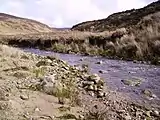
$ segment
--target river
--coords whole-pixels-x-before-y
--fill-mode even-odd
[[[26,52],[34,53],[40,55],[47,55],[54,56],[66,61],[71,65],[77,65],[88,64],[90,73],[97,73],[105,80],[107,87],[108,87],[112,90],[118,91],[123,93],[129,96],[133,99],[153,102],[160,105],[160,66],[158,66],[143,64],[134,63],[131,61],[114,60],[108,59],[101,57],[84,56],[71,54],[67,54],[57,53],[49,51],[45,51],[37,49],[28,48],[24,49],[22,49]],[[136,78],[141,80],[141,84],[138,86],[130,86],[126,85],[121,81],[123,80],[134,79],[132,78]],[[154,96],[153,98],[147,97],[141,92],[145,90],[147,90],[151,91]],[[96,63],[102,60],[102,64],[98,64]],[[101,70],[103,73],[98,72]]]

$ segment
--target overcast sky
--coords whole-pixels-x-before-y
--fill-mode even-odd
[[[84,21],[105,18],[109,15],[115,12],[121,11],[134,8],[139,8],[144,6],[156,0],[0,0],[0,12],[8,13],[22,17],[25,17],[37,20],[47,24],[54,27],[70,27],[73,25]]]

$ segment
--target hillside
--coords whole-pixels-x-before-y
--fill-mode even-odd
[[[42,32],[52,32],[52,29],[48,26],[44,24],[34,20],[23,18],[18,17],[11,15],[6,14],[4,13],[0,13],[0,34],[14,34],[19,33],[17,34],[26,33],[35,33],[39,32],[37,33]]]
[[[95,46],[97,45],[101,48],[103,48],[103,55],[106,56],[112,56],[124,59],[150,60],[157,64],[157,62],[160,63],[160,1],[158,1],[150,4],[140,9],[136,9],[128,10],[123,12],[115,13],[104,19],[91,21],[86,22],[78,24],[72,27],[72,30],[84,31],[100,33],[104,32],[108,32],[111,34],[98,37],[93,37],[89,39],[91,44]]]
[[[52,50],[56,52],[66,53],[70,53],[90,55],[99,55],[104,56],[109,58],[129,60],[133,60],[148,61],[150,64],[150,60],[154,64],[160,64],[160,1],[156,1],[158,2],[154,2],[143,8],[135,10],[130,10],[123,12],[112,14],[108,18],[96,21],[87,22],[76,25],[71,29],[60,29],[50,28],[47,26],[36,21],[17,17],[4,14],[1,14],[1,18],[0,33],[0,43],[16,46],[25,47],[31,47],[43,49],[48,50]]]
[[[160,2],[159,0],[156,2],[154,2],[150,4],[143,8],[139,9],[134,9],[121,12],[115,13],[104,19],[91,21],[84,22],[76,25],[72,27],[72,30],[89,31],[97,31],[99,32],[107,30],[115,30],[119,28],[124,28],[122,27],[128,28],[132,27],[140,23],[143,19],[145,17],[149,15],[151,15],[155,13],[160,12]]]

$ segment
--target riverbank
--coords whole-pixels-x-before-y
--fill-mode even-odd
[[[112,90],[114,90],[123,94],[127,95],[133,99],[131,100],[146,101],[146,99],[148,103],[160,103],[159,99],[160,97],[160,90],[159,86],[160,86],[159,82],[160,76],[160,68],[159,66],[144,64],[138,63],[134,63],[131,61],[116,60],[110,59],[106,59],[105,57],[97,56],[87,56],[71,54],[57,53],[52,51],[48,51],[31,48],[22,49],[23,51],[36,54],[39,55],[45,55],[43,56],[53,55],[62,60],[67,61],[68,64],[74,66],[81,67],[85,66],[87,67],[90,74],[95,74],[93,73],[99,74],[99,76],[103,78],[106,83],[108,88]],[[144,91],[147,90],[152,91],[153,96],[155,97],[148,97],[143,94],[143,90]]]
[[[141,61],[146,61],[149,63],[157,65],[160,63],[160,57],[159,44],[160,46],[158,29],[155,25],[150,28],[153,30],[143,30],[131,31],[124,28],[118,29],[114,31],[106,31],[98,33],[89,32],[71,31],[70,30],[64,31],[58,31],[49,33],[27,34],[5,35],[1,35],[0,37],[1,41],[0,41],[3,45],[4,44],[21,47],[38,48],[40,49],[63,53],[79,54],[86,55],[98,55],[103,56],[108,58],[117,59]]]
[[[65,119],[78,119],[81,114],[82,114],[83,110],[82,104],[85,99],[83,99],[84,95],[89,96],[89,90],[92,94],[92,97],[98,97],[102,98],[104,96],[103,89],[104,84],[100,77],[94,75],[90,75],[84,71],[76,68],[69,65],[64,61],[58,59],[53,56],[47,57],[33,54],[25,53],[19,49],[14,48],[3,45],[0,45],[0,87],[0,119],[15,120],[24,120],[33,119],[37,120],[42,119],[48,120],[53,119],[60,119],[58,118]],[[93,81],[92,87],[96,86],[97,90],[93,89],[90,91],[87,82]],[[82,87],[85,86],[85,88]]]
[[[100,78],[96,75],[90,75],[84,71],[76,68],[69,65],[65,62],[54,57],[46,57],[28,53],[25,53],[18,49],[10,47],[4,45],[0,45],[0,73],[0,82],[1,86],[0,93],[1,94],[0,101],[0,118],[10,120],[33,119],[37,120],[41,119],[45,120],[60,119],[82,119],[87,120],[92,118],[96,120],[99,117],[111,119],[134,119],[143,118],[158,119],[160,108],[151,106],[139,105],[132,102],[127,101],[127,97],[119,93],[108,90],[104,85],[105,93],[104,95],[103,92],[97,92],[102,89],[103,83]],[[97,91],[94,89],[95,85],[100,85],[100,89]],[[89,86],[92,81],[94,83]],[[91,86],[92,86],[93,85],[93,90]]]

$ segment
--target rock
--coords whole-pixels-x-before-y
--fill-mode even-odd
[[[9,94],[7,94],[7,92],[5,90],[0,88],[0,101],[8,101],[9,99],[8,98]]]
[[[25,95],[20,95],[20,98],[23,100],[28,100],[29,98],[29,96]]]
[[[88,86],[88,90],[94,90],[94,89],[93,85],[89,85],[91,86]]]
[[[158,65],[160,65],[160,57],[156,57],[151,60],[151,64]]]
[[[47,82],[44,86],[43,84],[42,87],[43,92],[48,93],[46,94],[52,95],[56,92],[56,88],[54,84],[54,83]]]
[[[132,119],[130,115],[128,113],[127,116],[124,117],[125,120],[131,120]]]
[[[153,94],[151,90],[147,89],[146,89],[141,92],[150,100],[155,99],[153,98],[157,98],[158,97],[154,94]]]
[[[0,101],[0,110],[8,110],[11,106],[11,104],[7,101]]]
[[[152,93],[153,94],[150,90],[146,89],[142,91],[143,94],[149,97],[152,97]]]
[[[93,81],[96,83],[97,83],[102,79],[96,74],[92,74],[94,75],[89,76],[88,80]]]
[[[39,108],[35,108],[35,112],[39,112],[41,110]]]
[[[84,86],[89,85],[93,85],[95,83],[92,81],[83,81],[83,84]]]
[[[158,97],[154,94],[152,94],[152,98],[156,98]]]
[[[132,86],[139,86],[141,84],[142,80],[137,78],[133,78],[131,79],[125,80],[121,80],[125,85]]]
[[[53,75],[46,76],[44,77],[44,81],[54,83],[55,81],[55,75],[57,74],[53,74]]]
[[[95,95],[96,94],[92,91],[90,91],[88,92],[90,96],[94,97]]]
[[[21,57],[21,59],[29,59],[29,55],[28,57],[27,54],[22,54]]]
[[[89,66],[85,64],[82,64],[82,68],[84,72],[88,72],[88,68]]]
[[[29,76],[29,72],[25,71],[15,71],[14,73],[13,71],[13,76],[19,78],[19,79],[22,78],[27,78],[25,77]]]
[[[36,65],[37,67],[50,65],[51,63],[52,62],[48,59],[46,60],[39,61],[37,64],[36,62]]]
[[[25,114],[24,112],[23,117],[29,120],[33,118],[30,118],[30,116],[28,112],[26,113]]]
[[[137,60],[133,60],[133,63],[138,63],[138,61]]]
[[[109,72],[103,70],[99,70],[99,73],[104,74]]]
[[[144,113],[140,111],[136,111],[136,116],[139,117],[137,116],[142,116],[143,114]]]
[[[146,111],[145,114],[146,116],[150,117],[150,113],[152,113],[150,111]]]
[[[65,70],[69,70],[69,67],[64,65],[64,66],[61,67],[65,69]]]
[[[146,61],[140,61],[141,64],[146,64]]]
[[[79,115],[79,119],[82,120],[84,120],[84,115]]]
[[[155,110],[152,110],[154,111],[150,113],[154,116],[160,117],[159,111]]]
[[[85,59],[81,58],[80,61],[83,61]]]
[[[102,98],[100,97],[104,97],[104,92],[100,91],[99,91],[97,95],[97,97]]]
[[[51,65],[52,61],[51,59],[47,59],[46,61],[49,65],[50,63]]]
[[[65,103],[65,98],[61,97],[58,98],[58,103],[64,105]]]
[[[95,85],[93,86],[94,90],[94,91],[98,91],[97,85]]]
[[[103,64],[103,61],[99,61],[95,64]]]
[[[103,91],[103,89],[101,88],[97,88],[97,91]]]
[[[103,85],[99,85],[101,86],[98,86],[98,89],[103,89]]]
[[[31,88],[35,89],[33,90],[38,90],[48,94],[50,95],[54,95],[56,93],[58,85],[60,87],[59,85],[61,84],[59,82],[55,80],[55,74],[52,75],[50,75],[43,77],[45,78],[41,78],[39,82],[35,82],[35,83],[31,85]]]
[[[120,114],[127,112],[124,110],[118,110],[117,112]]]
[[[50,59],[52,61],[56,59],[54,56],[47,56],[47,59]]]

